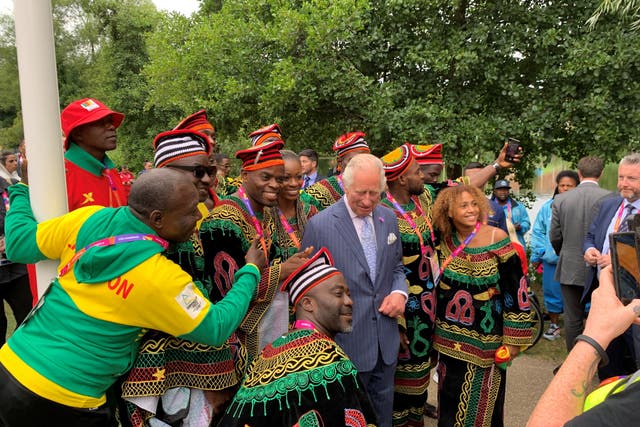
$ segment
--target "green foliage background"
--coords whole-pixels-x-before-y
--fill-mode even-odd
[[[332,142],[340,133],[363,129],[375,154],[384,154],[405,141],[424,144],[441,142],[450,171],[472,160],[492,161],[507,135],[520,139],[527,154],[523,165],[517,169],[517,179],[525,185],[532,179],[535,165],[548,162],[553,154],[572,162],[589,153],[614,161],[639,146],[640,46],[637,33],[619,16],[602,15],[592,29],[586,23],[600,3],[587,1],[355,0],[203,0],[199,12],[190,17],[156,11],[150,0],[54,0],[54,17],[61,108],[74,99],[92,95],[128,116],[119,131],[120,146],[114,156],[117,162],[140,167],[144,159],[151,157],[153,136],[200,108],[206,108],[217,129],[220,149],[230,154],[248,145],[247,135],[256,128],[274,122],[280,123],[289,149],[310,147],[328,156]],[[20,103],[11,17],[1,16],[0,21],[0,71],[5,78],[0,81],[0,146],[16,146],[21,137]]]

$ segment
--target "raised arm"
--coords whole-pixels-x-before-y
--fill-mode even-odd
[[[20,183],[9,187],[10,201],[10,208],[5,220],[6,238],[7,245],[6,249],[7,257],[14,262],[25,263],[34,263],[46,259],[58,259],[65,248],[70,235],[75,235],[86,218],[103,207],[96,206],[83,208],[62,216],[38,223],[32,211],[29,198],[29,186]]]
[[[589,391],[589,386],[600,362],[600,354],[593,345],[587,341],[592,340],[604,350],[614,338],[622,334],[633,323],[640,324],[638,317],[640,313],[640,300],[633,300],[628,306],[623,306],[615,294],[613,283],[613,274],[610,266],[601,271],[600,278],[600,286],[593,292],[591,307],[586,323],[583,335],[588,337],[586,341],[578,340],[545,392],[538,402],[527,424],[528,427],[549,427],[562,426],[568,421],[582,413],[585,398]]]

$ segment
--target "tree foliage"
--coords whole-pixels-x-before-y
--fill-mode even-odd
[[[636,0],[602,0],[600,4],[592,16],[589,18],[588,23],[593,29],[601,17],[608,14],[616,15],[624,19],[632,19],[632,28],[637,31],[640,27],[640,2]]]
[[[525,164],[517,170],[517,178],[525,184],[533,175],[534,165],[555,155],[572,162],[587,154],[599,154],[613,161],[640,144],[638,128],[640,37],[614,15],[602,15],[593,30],[586,23],[600,5],[596,0],[553,2],[547,0],[493,1],[453,0],[202,0],[200,12],[188,17],[156,11],[148,0],[57,0],[55,9],[61,103],[83,96],[95,96],[128,115],[120,131],[121,159],[140,161],[151,154],[151,139],[156,132],[171,128],[184,116],[204,107],[217,128],[221,150],[230,153],[248,144],[247,133],[272,122],[281,124],[288,147],[297,150],[307,146],[329,155],[332,142],[341,132],[364,130],[375,154],[383,154],[405,141],[424,144],[443,142],[447,163],[460,166],[472,160],[491,161],[508,135],[521,139],[527,154]],[[0,125],[6,128],[19,113],[10,101],[0,101]],[[5,67],[5,50],[1,50],[0,67]]]

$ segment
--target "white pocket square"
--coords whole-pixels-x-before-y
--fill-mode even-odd
[[[395,233],[392,232],[388,234],[387,240],[387,244],[390,245],[397,241],[397,235],[396,237]]]

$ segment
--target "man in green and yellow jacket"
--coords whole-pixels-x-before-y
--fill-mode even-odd
[[[222,344],[239,325],[254,294],[265,259],[255,242],[246,255],[247,265],[236,273],[233,289],[217,304],[210,303],[195,286],[192,278],[176,264],[164,257],[163,253],[170,243],[188,240],[200,218],[197,190],[186,176],[175,170],[159,169],[146,174],[133,184],[128,207],[110,208],[95,206],[78,209],[65,215],[38,224],[32,213],[27,185],[19,184],[10,187],[11,208],[6,220],[8,257],[18,262],[31,263],[47,258],[60,260],[58,276],[33,311],[0,350],[0,425],[40,426],[45,425],[88,426],[112,426],[116,421],[106,404],[105,391],[129,368],[135,357],[140,339],[147,329],[156,329],[179,337],[213,346]]]

